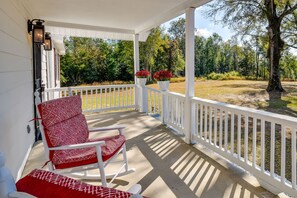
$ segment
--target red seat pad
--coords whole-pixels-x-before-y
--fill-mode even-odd
[[[98,162],[96,152],[96,148],[94,147],[87,147],[89,148],[78,149],[64,150],[50,151],[50,156],[51,160],[57,169],[63,169],[73,167],[86,165]],[[101,141],[105,141],[105,145],[101,146],[102,153],[102,157],[103,161],[105,161],[111,158],[116,152],[120,150],[123,145],[126,141],[125,136],[123,135],[118,135],[116,136],[109,137],[105,138],[93,139],[88,140],[88,142]]]
[[[106,187],[89,185],[79,181],[60,175],[51,172],[40,170],[33,170],[30,174],[19,180],[16,184],[17,190],[21,192],[25,192],[39,198],[90,198],[94,197],[99,198],[129,198],[132,194],[122,191]]]

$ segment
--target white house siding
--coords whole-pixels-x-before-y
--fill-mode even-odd
[[[13,0],[0,0],[0,151],[6,155],[7,161],[6,165],[10,168],[14,176],[16,177],[24,159],[34,140],[34,133],[33,122],[28,123],[34,116],[33,111],[32,64],[31,39],[27,32],[27,21],[30,17],[25,8],[21,5],[21,1]],[[27,125],[31,127],[31,132],[27,134]]]

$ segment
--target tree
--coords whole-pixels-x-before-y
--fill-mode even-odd
[[[157,28],[152,29],[150,34],[145,42],[140,43],[140,64],[143,65],[143,69],[149,70],[151,74],[152,75],[154,71],[154,67],[157,65],[155,61],[158,54],[158,53],[162,53],[164,50],[164,45],[167,45],[166,40],[165,41],[163,34],[163,30],[159,27],[155,27]]]
[[[245,36],[250,36],[254,38],[260,36],[267,35],[269,39],[268,55],[270,70],[269,82],[267,89],[268,93],[273,91],[280,92],[284,91],[280,79],[280,61],[282,53],[286,46],[296,46],[296,34],[292,34],[297,23],[296,16],[297,4],[296,0],[284,0],[280,1],[276,0],[218,0],[210,5],[210,9],[207,14],[214,17],[219,13],[223,12],[223,17],[221,21],[223,24],[227,25],[239,34]]]
[[[171,22],[168,31],[170,38],[176,41],[179,47],[179,48],[182,52],[183,57],[185,57],[185,19],[183,18],[179,18],[178,20],[174,21]]]

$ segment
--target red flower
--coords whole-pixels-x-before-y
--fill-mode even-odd
[[[173,76],[171,71],[164,70],[160,70],[162,71],[155,72],[153,76],[153,78],[157,80],[158,81],[166,81],[171,80],[169,79],[173,77]]]
[[[139,78],[147,78],[150,74],[150,72],[146,70],[141,70],[137,72],[136,72],[135,76]]]

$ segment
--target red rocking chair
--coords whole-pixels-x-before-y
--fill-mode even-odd
[[[121,176],[133,172],[135,169],[129,169],[126,152],[125,137],[123,134],[124,127],[120,126],[113,126],[93,129],[89,130],[87,124],[85,116],[82,113],[82,104],[80,96],[71,96],[52,100],[41,103],[37,93],[35,95],[38,112],[40,126],[46,157],[48,161],[49,170],[58,173],[74,173],[81,172],[75,175],[85,179],[96,179],[100,178],[103,186],[108,186],[117,176]],[[105,172],[105,168],[119,153],[123,153],[123,164],[119,170],[115,173],[108,175]],[[89,132],[111,131],[109,130],[118,130],[119,134],[114,136],[96,139],[89,139]],[[100,175],[89,175],[87,170],[99,168]],[[106,179],[110,178],[112,180],[107,184]]]

